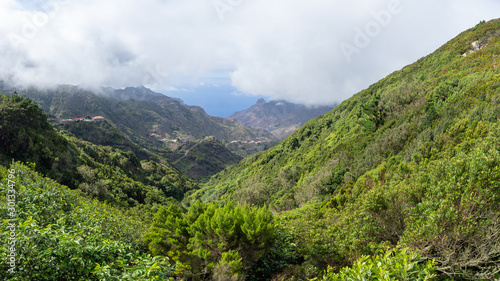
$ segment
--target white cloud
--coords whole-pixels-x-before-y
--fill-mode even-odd
[[[500,8],[500,3],[495,0],[446,0],[442,1],[420,0],[359,0],[351,1],[329,0],[139,0],[131,1],[109,0],[61,0],[29,1],[1,0],[0,5],[0,77],[24,84],[47,85],[65,83],[82,85],[122,87],[146,84],[158,89],[167,88],[188,76],[194,82],[210,73],[231,71],[232,84],[241,92],[312,104],[324,104],[342,100],[388,74],[431,52],[462,31],[475,25],[480,21],[495,18]],[[370,33],[369,40],[356,45],[357,29]],[[340,47],[347,45],[357,48],[348,56]],[[383,17],[391,8],[395,9],[388,18]]]

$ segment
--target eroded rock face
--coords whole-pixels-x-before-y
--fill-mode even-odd
[[[465,57],[470,54],[472,54],[480,50],[486,46],[488,44],[481,44],[481,42],[479,41],[475,41],[471,43],[473,49],[468,51],[462,55]]]

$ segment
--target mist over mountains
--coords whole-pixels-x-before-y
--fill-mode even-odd
[[[69,85],[61,85],[50,88],[16,88],[2,81],[0,91],[12,94],[15,90],[35,100],[54,120],[102,116],[106,119],[104,124],[83,124],[69,123],[56,127],[98,145],[108,144],[114,147],[133,151],[138,155],[144,155],[135,145],[154,152],[167,159],[182,172],[195,179],[201,179],[212,175],[230,165],[238,162],[241,158],[269,148],[310,118],[317,116],[324,112],[306,110],[306,107],[284,102],[268,104],[281,105],[273,111],[271,106],[267,107],[273,115],[264,114],[240,124],[233,118],[224,118],[209,116],[202,107],[186,105],[181,99],[172,98],[144,87],[128,87],[123,89],[103,88],[95,90]],[[271,127],[261,127],[265,122],[274,122]],[[280,124],[275,123],[277,119],[282,120]],[[276,133],[280,130],[286,133]]]
[[[86,0],[3,0],[0,4],[0,49],[3,55],[0,70],[0,79],[11,79],[19,85],[54,85],[67,83],[94,87],[107,86],[116,88],[145,85],[156,90],[166,89],[182,80],[198,80],[223,70],[226,79],[241,92],[256,96],[264,96],[277,100],[282,99],[313,105],[332,104],[343,100],[393,71],[429,53],[444,43],[444,38],[449,38],[482,20],[496,17],[500,2],[492,0],[463,1],[445,0],[440,1],[422,0],[330,1],[322,0],[307,2],[297,0],[270,2],[265,0],[245,1],[219,1],[187,0],[183,2],[147,0],[136,2]],[[346,44],[354,46],[356,53],[348,60],[340,47]],[[357,35],[364,32],[364,41],[357,45]],[[230,2],[220,14],[220,2]],[[382,14],[386,15],[383,21],[379,20]],[[387,16],[386,11],[394,12]]]
[[[143,86],[122,88],[57,85],[0,83],[0,218],[0,255],[9,259],[0,265],[0,280],[134,280],[253,281],[284,280],[294,281],[397,280],[499,280],[500,269],[500,19],[476,22],[457,36],[438,38],[446,43],[431,53],[386,76],[379,68],[373,68],[363,59],[373,59],[391,69],[387,60],[402,62],[396,50],[411,58],[413,51],[390,40],[383,44],[384,31],[398,31],[398,41],[415,36],[414,29],[427,35],[458,16],[442,16],[434,23],[410,8],[421,8],[430,18],[467,7],[469,12],[499,5],[497,1],[430,1],[328,1],[297,2],[291,1],[214,1],[221,22],[235,20],[234,32],[244,50],[190,43],[191,50],[172,38],[203,42],[215,33],[202,33],[208,38],[192,38],[189,28],[205,22],[210,1],[196,7],[195,1],[141,1],[148,13],[136,12],[139,2],[122,2],[93,0],[82,2],[68,0],[69,12],[61,16],[69,22],[54,20],[55,29],[40,30],[40,51],[36,46],[19,50],[22,57],[31,51],[32,60],[23,61],[12,71],[48,83],[40,66],[57,76],[60,69],[41,58],[48,54],[60,55],[45,38],[56,38],[60,30],[84,54],[102,53],[97,62],[90,56],[76,56],[74,61],[62,59],[62,65],[106,63],[110,68],[82,73],[104,81],[113,76],[130,84],[144,73],[124,75],[126,70],[141,70],[141,61],[156,61],[137,54],[151,46],[177,76],[197,65],[211,64],[199,58],[238,58],[230,75],[241,86],[263,95],[268,88],[271,101],[259,99],[257,103],[226,118],[211,116],[203,108],[169,97]],[[334,101],[336,80],[354,89],[358,82],[343,78],[369,73],[383,78],[335,106],[309,107],[281,100],[281,94],[312,101],[326,94]],[[355,28],[353,65],[337,64],[338,54],[333,51],[330,26],[334,21],[349,22],[351,18],[365,28]],[[17,20],[12,15],[30,15],[29,11],[2,13],[20,7],[39,7],[30,0],[7,0],[0,3],[0,20]],[[160,18],[153,15],[164,15],[183,28],[162,25],[146,28]],[[152,34],[178,44],[144,45],[140,38],[156,39]],[[102,23],[116,23],[125,15],[131,15],[131,20],[113,28]],[[339,23],[336,27],[351,41],[353,31]],[[363,21],[362,10],[383,21]],[[100,35],[107,30],[129,44]],[[410,27],[396,24],[398,18],[414,22]],[[81,9],[93,17],[79,18],[74,12]],[[135,38],[121,28],[144,32]],[[79,33],[87,28],[92,19],[91,34]],[[182,64],[184,54],[189,54],[190,64]],[[72,78],[82,66],[69,69]],[[10,50],[0,39],[0,51]],[[255,23],[255,29],[237,23]],[[7,70],[15,58],[0,67]],[[230,68],[231,61],[216,60]],[[99,38],[98,49],[90,38]],[[309,19],[317,25],[304,26]]]

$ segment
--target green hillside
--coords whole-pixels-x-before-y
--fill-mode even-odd
[[[130,146],[130,150],[126,151],[107,146],[98,145],[70,136],[65,137],[57,132],[52,125],[48,123],[46,114],[32,100],[15,93],[12,97],[0,95],[0,134],[1,138],[0,155],[1,165],[8,165],[13,161],[21,161],[35,164],[35,170],[73,189],[80,189],[89,196],[122,206],[137,207],[144,205],[152,207],[156,204],[171,204],[174,199],[181,200],[186,192],[195,188],[195,184],[167,162],[152,154],[138,150],[149,157],[141,161],[133,151],[137,147],[126,142]],[[88,133],[87,138],[93,137]]]
[[[42,90],[34,88],[22,89],[21,92],[34,100],[46,112],[59,118],[70,118],[90,116],[103,116],[134,142],[149,149],[165,149],[165,141],[182,140],[193,141],[208,136],[213,136],[220,140],[232,141],[237,140],[243,140],[250,141],[259,138],[269,138],[269,142],[275,139],[268,133],[244,127],[233,120],[209,116],[199,107],[185,105],[182,101],[159,94],[145,88],[129,88],[122,90],[105,89],[102,93],[87,90],[74,86],[63,85],[50,90]],[[5,93],[11,92],[5,85]],[[137,95],[137,99],[131,98]]]
[[[487,279],[498,278],[500,263],[500,200],[498,119],[500,115],[500,20],[494,20],[477,26],[461,34],[430,55],[390,75],[342,103],[332,111],[310,121],[281,143],[267,151],[249,157],[215,176],[200,190],[191,196],[190,200],[200,199],[206,201],[232,201],[257,206],[268,205],[279,213],[278,217],[294,237],[298,252],[306,261],[290,268],[283,278],[314,276],[330,266],[336,270],[367,254],[375,254],[379,250],[398,245],[409,246],[421,252],[425,257],[435,259],[441,274]]]
[[[169,145],[167,150],[152,150],[153,152],[141,147],[133,142],[123,134],[115,127],[105,120],[97,122],[67,122],[55,124],[54,127],[60,131],[64,135],[70,136],[102,146],[109,146],[120,150],[133,152],[139,160],[151,160],[173,166],[179,170],[182,174],[187,176],[192,179],[200,181],[213,175],[230,165],[239,162],[241,158],[233,153],[224,145],[214,137],[208,137],[195,141],[184,141],[174,142]]]
[[[183,158],[182,163],[175,164],[176,168],[184,171],[191,170],[197,170],[192,173],[196,179],[206,178],[213,175],[229,165],[236,163],[235,159],[269,148],[276,144],[276,139],[270,133],[245,127],[234,120],[209,116],[200,107],[186,105],[180,100],[168,97],[143,87],[116,90],[108,88],[97,91],[85,90],[75,86],[62,85],[52,89],[27,88],[18,91],[35,101],[44,111],[55,119],[76,118],[82,118],[86,116],[104,116],[106,121],[102,123],[68,122],[55,125],[58,130],[64,130],[79,138],[100,145],[106,145],[123,150],[132,151],[141,159],[148,159],[159,160],[151,157],[151,153],[163,159],[175,159],[179,151],[171,151],[170,146],[177,147],[179,143],[187,146],[212,135],[225,145],[230,154],[224,152],[225,157],[212,157],[221,151],[217,149],[213,150],[207,149],[198,151],[198,155],[207,161],[215,163],[211,168],[192,157]],[[11,93],[15,90],[2,83],[0,88],[6,94]],[[146,149],[150,153],[144,153]]]
[[[333,194],[353,187],[362,175],[386,162],[413,162],[415,154],[425,148],[434,149],[438,138],[463,119],[468,119],[467,127],[477,121],[496,123],[499,113],[497,105],[499,81],[498,56],[499,51],[498,38],[500,33],[498,20],[481,25],[458,36],[432,54],[392,74],[345,101],[332,111],[310,121],[284,141],[269,150],[244,159],[241,163],[219,174],[211,180],[199,195],[202,199],[230,198],[243,202],[260,205],[266,203],[280,210],[293,209],[311,201],[327,199]],[[462,55],[471,49],[474,41],[479,41],[482,49],[466,56]]]
[[[79,139],[90,142],[97,145],[110,146],[126,151],[133,151],[139,158],[144,159],[148,158],[148,156],[144,149],[143,149],[129,139],[115,127],[106,120],[96,122],[71,122],[57,123],[53,124],[56,129],[64,135],[73,136]]]
[[[241,159],[240,157],[232,153],[230,150],[214,137],[206,137],[195,142],[185,142],[181,143],[176,146],[171,146],[173,153],[168,156],[169,160],[182,172],[189,177],[197,180],[201,180],[217,173],[232,164],[238,163]]]
[[[200,189],[166,161],[139,158],[125,142],[123,149],[102,145],[106,139],[103,128],[87,128],[94,143],[77,138],[67,131],[63,137],[46,120],[46,115],[33,101],[20,95],[0,96],[0,207],[2,220],[0,252],[7,257],[15,255],[15,272],[11,273],[12,264],[2,263],[1,278],[7,280],[286,280],[499,280],[500,273],[500,20],[481,23],[458,36],[430,55],[390,75],[350,98],[331,111],[310,121],[275,147],[246,158],[211,178]],[[190,172],[188,157],[205,164],[203,151],[211,147],[223,155],[222,144],[212,137],[192,145],[180,146],[176,160]],[[132,117],[122,101],[113,101],[122,114],[121,119]],[[149,133],[148,114],[134,117]],[[120,144],[122,138],[112,134],[108,138]],[[57,103],[41,101],[43,107]],[[84,112],[81,116],[105,114]],[[155,157],[155,152],[150,150],[147,157]],[[61,96],[46,95],[54,100]],[[35,164],[22,164],[15,161],[31,162]]]
[[[169,276],[175,276],[176,266],[166,258],[154,257],[148,253],[141,240],[141,235],[148,227],[136,214],[94,200],[90,200],[79,191],[72,190],[38,174],[29,167],[16,163],[6,168],[0,166],[0,186],[4,191],[15,190],[15,207],[12,212],[9,208],[6,192],[0,192],[1,217],[3,221],[0,231],[0,256],[5,257],[10,256],[7,263],[3,257],[0,267],[0,279],[5,280],[143,280],[149,277],[151,281],[156,276],[162,276],[164,281]],[[16,240],[10,240],[14,231]]]

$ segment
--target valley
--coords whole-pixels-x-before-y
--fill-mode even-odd
[[[15,275],[9,273],[10,264],[1,263],[1,280],[318,280],[499,280],[500,269],[500,23],[498,19],[477,24],[452,39],[432,53],[394,72],[335,106],[309,107],[278,100],[266,102],[262,99],[249,109],[235,113],[229,118],[212,117],[200,108],[142,87],[87,89],[78,86],[60,85],[52,88],[14,87],[5,82],[0,83],[0,209],[2,220],[0,254],[15,258]],[[15,245],[7,244],[12,235],[7,218],[16,220]],[[16,212],[8,212],[11,207],[14,197]]]

